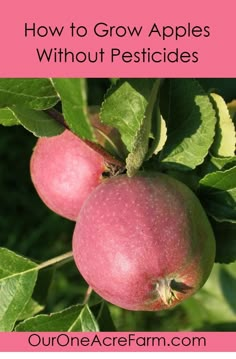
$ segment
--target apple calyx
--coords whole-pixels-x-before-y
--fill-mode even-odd
[[[171,286],[173,280],[171,279],[161,278],[163,279],[159,279],[156,283],[156,285],[155,289],[158,295],[161,299],[165,305],[170,306],[176,298],[177,300],[178,298],[176,292]]]
[[[178,293],[186,294],[188,291],[193,289],[193,287],[189,286],[183,282],[176,281],[175,279],[171,278],[172,279],[166,278],[160,278],[155,284],[155,292],[161,299],[165,305],[170,306],[172,305],[175,300],[179,300]]]

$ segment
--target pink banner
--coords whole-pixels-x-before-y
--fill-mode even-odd
[[[107,333],[61,333],[57,332],[43,333],[28,333],[0,333],[0,352],[41,352],[57,352],[110,352],[114,351],[119,352],[235,352],[236,348],[235,333],[223,332],[180,332],[182,333],[174,332],[153,332],[149,333],[145,332],[137,332],[131,333],[127,332]]]
[[[81,2],[77,0],[57,1],[42,0],[37,2],[29,0],[14,1],[9,0],[4,3],[4,9],[0,14],[0,36],[1,42],[0,77],[183,77],[236,77],[235,57],[233,53],[235,36],[235,0],[226,0],[222,3],[211,1],[199,0],[194,2],[187,0],[169,1],[146,0],[141,2],[122,0],[115,2],[108,0],[93,1],[89,0]]]

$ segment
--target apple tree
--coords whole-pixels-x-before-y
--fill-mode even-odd
[[[57,331],[172,330],[236,330],[236,305],[234,295],[236,288],[236,158],[235,154],[236,92],[236,79],[74,79],[58,78],[54,79],[0,79],[0,146],[1,150],[0,173],[1,195],[0,234],[0,331]]]

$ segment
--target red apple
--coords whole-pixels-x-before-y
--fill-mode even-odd
[[[105,181],[94,190],[82,208],[75,229],[73,237],[73,253],[75,262],[82,275],[88,283],[101,297],[110,302],[125,309],[151,311],[170,308],[192,295],[205,283],[211,271],[215,256],[215,242],[213,233],[207,217],[198,199],[187,186],[171,177],[160,173],[141,173],[129,179],[125,174]]]
[[[75,221],[82,205],[91,192],[102,180],[102,174],[105,170],[104,157],[91,148],[69,130],[66,130],[60,135],[48,138],[41,138],[38,140],[31,158],[30,167],[31,178],[36,189],[43,202],[52,210],[58,214],[64,217]]]

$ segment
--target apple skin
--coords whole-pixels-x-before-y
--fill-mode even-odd
[[[82,205],[91,192],[102,180],[102,174],[105,170],[105,165],[103,156],[102,156],[92,149],[73,133],[66,129],[61,135],[45,138],[40,138],[37,142],[31,157],[30,168],[31,178],[37,192],[42,200],[51,210],[65,218],[72,220],[76,220]]]
[[[73,239],[73,253],[75,262],[82,275],[90,286],[104,299],[118,306],[129,310],[152,311],[167,309],[172,307],[192,295],[203,286],[211,271],[215,257],[215,241],[212,229],[205,213],[197,197],[186,185],[165,174],[145,172],[129,178],[125,175],[114,177],[105,181],[94,190],[82,208],[76,224]]]

